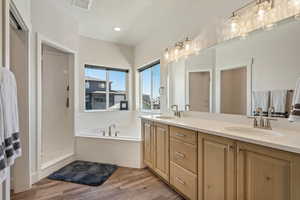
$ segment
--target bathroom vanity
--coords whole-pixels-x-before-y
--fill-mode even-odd
[[[190,118],[183,118],[151,116],[142,116],[142,130],[144,141],[144,163],[165,182],[176,191],[181,194],[187,199],[197,200],[300,200],[300,142],[299,137],[296,133],[288,131],[284,132],[267,131],[221,121],[205,120]]]

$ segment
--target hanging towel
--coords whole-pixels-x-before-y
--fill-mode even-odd
[[[4,148],[6,163],[6,167],[13,165],[14,161],[17,157],[21,156],[21,152],[19,126],[18,110],[17,93],[17,89],[16,80],[14,74],[10,70],[6,68],[1,68],[2,78],[0,84],[0,96],[2,104],[3,123],[4,131]],[[0,156],[1,154],[1,148],[0,150]]]
[[[269,100],[270,92],[268,91],[253,91],[252,100],[252,111],[254,111],[258,108],[262,108],[263,110],[263,112],[268,112],[269,104]]]
[[[272,92],[271,90],[270,101],[270,107],[274,107],[274,112],[277,113],[286,113],[286,109],[287,95],[288,90],[273,90]]]
[[[289,117],[289,121],[293,122],[295,121],[299,121],[300,119],[300,78],[299,78],[296,84],[296,87],[294,93],[292,104],[293,108]]]
[[[3,109],[2,100],[0,97],[0,183],[2,183],[8,176],[6,169],[6,159],[4,147],[5,147],[4,140],[4,128]]]

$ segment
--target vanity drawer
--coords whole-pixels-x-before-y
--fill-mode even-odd
[[[196,175],[181,167],[172,162],[171,161],[170,172],[170,183],[180,192],[187,197],[192,200],[196,200],[197,198],[197,177]]]
[[[177,139],[182,141],[188,143],[196,145],[197,143],[197,133],[194,131],[189,130],[181,128],[175,127],[170,127],[170,136]]]
[[[190,171],[194,173],[197,173],[197,149],[195,145],[187,144],[189,143],[184,143],[180,141],[173,138],[171,138],[170,141],[170,153],[171,161]]]

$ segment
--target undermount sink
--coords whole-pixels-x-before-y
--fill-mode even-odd
[[[169,116],[164,116],[160,115],[162,116],[157,116],[154,118],[163,119],[168,119],[166,120],[171,119],[175,119],[175,117]]]
[[[226,127],[225,130],[237,133],[252,135],[256,135],[271,136],[282,136],[282,134],[278,132],[270,130],[266,130],[257,128],[239,127]]]

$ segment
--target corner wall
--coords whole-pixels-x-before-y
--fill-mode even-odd
[[[63,12],[58,9],[51,3],[47,1],[36,0],[32,0],[31,5],[32,33],[31,31],[31,63],[29,71],[30,104],[30,127],[31,139],[30,143],[33,144],[30,146],[31,164],[31,170],[33,181],[34,183],[38,178],[37,151],[37,143],[38,145],[37,136],[37,121],[38,123],[37,114],[37,60],[37,32],[52,41],[72,50],[76,52],[78,51],[78,25],[77,21]]]

